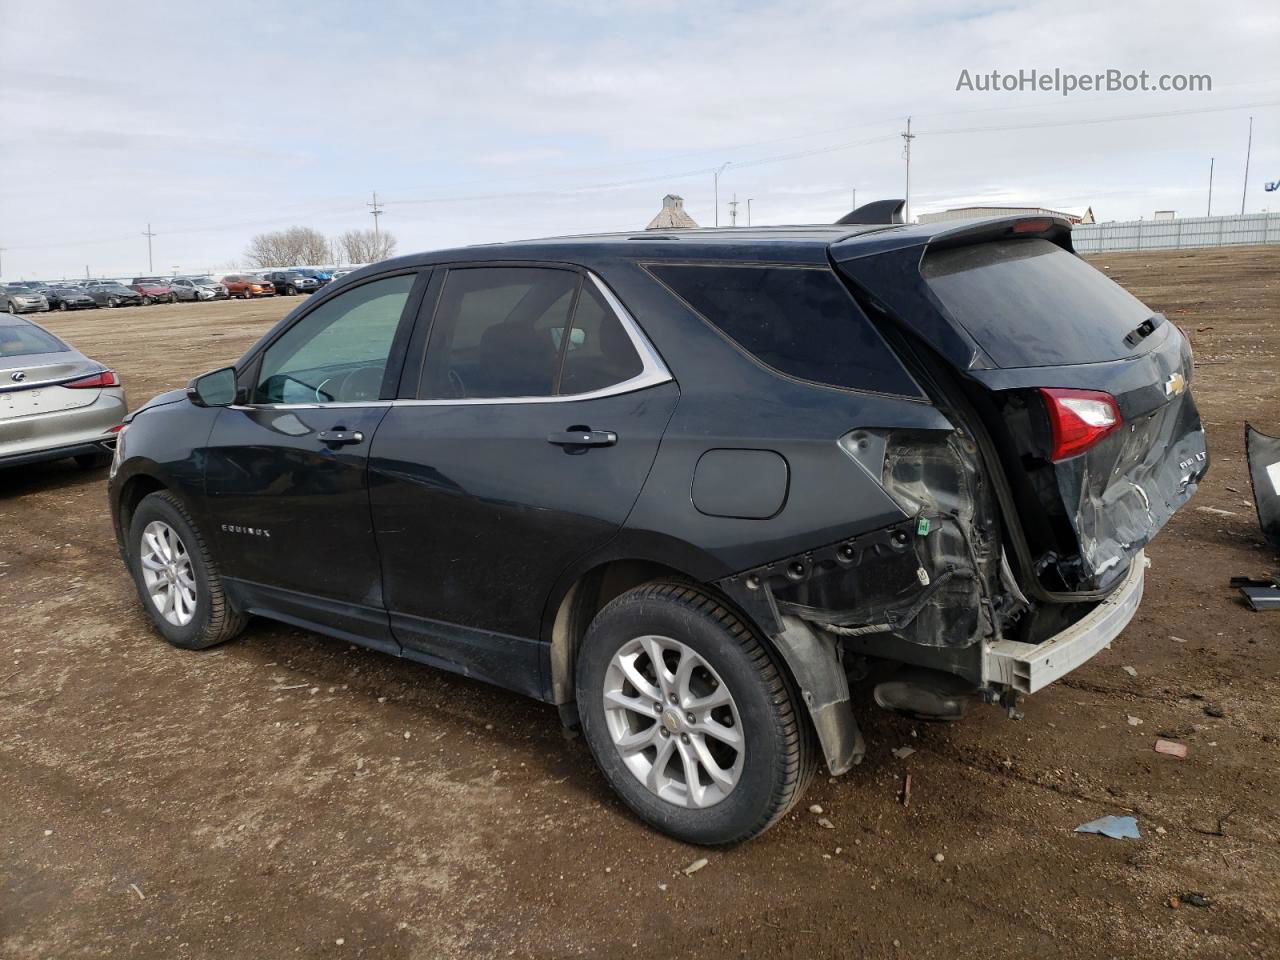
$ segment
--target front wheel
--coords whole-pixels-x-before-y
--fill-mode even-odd
[[[648,824],[680,840],[709,846],[745,841],[769,828],[799,800],[816,766],[816,752],[812,733],[784,668],[741,618],[694,584],[655,581],[618,596],[595,617],[582,644],[576,671],[576,695],[584,737],[604,775],[624,802]]]
[[[114,297],[110,297],[107,302],[108,307],[115,308],[119,307],[119,302],[118,298]]]
[[[143,605],[154,626],[172,645],[188,649],[202,649],[233,639],[243,628],[247,619],[232,609],[224,591],[221,577],[210,549],[181,501],[165,490],[143,497],[132,517],[129,534],[129,564]]]
[[[289,296],[295,296],[298,294],[298,290],[295,286],[291,285],[286,288],[286,294]]]
[[[66,311],[69,310],[69,304],[65,301],[61,301],[58,308],[62,311]]]
[[[175,304],[179,301],[176,293],[171,293],[168,298],[168,304]]]
[[[142,306],[149,305],[154,301],[148,296],[144,296],[141,301]]]

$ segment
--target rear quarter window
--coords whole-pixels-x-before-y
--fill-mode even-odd
[[[1124,338],[1152,316],[1152,310],[1112,280],[1070,252],[1044,239],[1030,238],[976,244],[927,252],[922,265],[923,277],[944,308],[1002,368],[1076,364],[1123,359],[1142,349],[1127,345]]]
[[[647,269],[705,320],[756,360],[786,376],[831,387],[919,397],[920,391],[841,282],[828,268],[759,265],[742,266],[730,265],[649,264]]]

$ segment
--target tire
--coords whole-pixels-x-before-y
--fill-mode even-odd
[[[148,296],[144,296],[141,301],[142,306],[146,306],[152,304],[153,300]]]
[[[78,468],[82,470],[89,471],[103,468],[110,465],[112,458],[112,454],[100,453],[98,454],[86,454],[78,455],[73,458]]]
[[[64,312],[70,310],[68,303],[65,301],[61,301],[59,305],[59,310]]]
[[[170,644],[184,649],[204,649],[231,640],[243,630],[248,618],[232,609],[224,590],[216,562],[208,545],[182,502],[168,491],[159,491],[142,498],[129,524],[129,566],[144,608],[155,627]],[[143,556],[157,553],[144,541],[144,534],[163,532],[154,525],[158,524],[172,532],[182,550],[172,549],[194,587],[194,605],[189,609],[189,619],[182,623],[168,618],[153,599],[143,573]]]
[[[298,294],[298,290],[294,285],[289,285],[285,291],[288,296],[295,296]]]
[[[168,304],[176,304],[178,300],[176,293],[171,293],[168,298]]]
[[[107,306],[113,308],[119,308],[119,302],[118,298],[114,297],[110,297],[107,302]]]
[[[801,797],[816,767],[816,743],[794,687],[780,662],[739,616],[694,584],[658,580],[615,597],[593,620],[580,649],[576,671],[577,701],[584,737],[607,780],[626,805],[649,825],[680,840],[703,846],[740,843],[766,830],[788,812]],[[694,759],[697,789],[689,791],[685,757],[709,757],[720,778],[710,776],[710,768]],[[688,703],[727,695],[728,703],[688,714]],[[658,683],[649,650],[658,650],[667,675]],[[676,679],[689,655],[692,679],[682,685]],[[647,744],[624,755],[616,738]],[[736,731],[739,745],[735,748],[725,739]],[[642,776],[659,785],[656,791],[641,780]],[[606,707],[606,693],[618,697]],[[646,688],[630,682],[636,676]]]
[[[8,305],[8,312],[12,315],[17,315],[18,312],[14,303],[11,300]]]

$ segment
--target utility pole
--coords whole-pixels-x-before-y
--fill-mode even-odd
[[[147,223],[147,229],[142,235],[147,238],[148,252],[148,272],[149,274],[154,272],[152,257],[152,238],[157,235],[151,231],[151,224]]]
[[[735,192],[733,200],[729,202],[731,222],[731,226],[736,227],[737,208],[738,204]]]
[[[375,245],[380,248],[379,231],[379,218],[384,209],[378,205],[376,190],[372,192],[372,203],[366,204],[372,208],[371,212],[374,219]]]
[[[1211,216],[1212,197],[1214,166],[1214,158],[1211,156],[1209,176],[1208,200],[1206,216]]]
[[[751,205],[753,198],[747,198],[746,202],[747,206],[747,226],[750,227],[752,223],[751,212]]]
[[[911,142],[915,137],[911,132],[911,117],[908,115],[906,129],[901,135],[904,141],[904,149],[903,154],[905,161],[906,174],[905,181],[904,218],[906,223],[911,223],[910,206],[910,176]]]
[[[718,227],[718,181],[721,174],[732,162],[725,162],[713,172],[713,184],[715,211],[714,220],[714,225]]]
[[[1246,162],[1244,176],[1244,185],[1242,189],[1241,212],[1242,216],[1245,212],[1245,208],[1249,170],[1251,150],[1252,130],[1253,117],[1249,117],[1249,127],[1248,140],[1246,154]]]

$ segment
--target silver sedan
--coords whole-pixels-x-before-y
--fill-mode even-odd
[[[37,324],[23,318],[0,314],[0,467],[69,457],[86,470],[108,464],[120,424],[127,410],[124,390],[116,373],[90,359]]]

